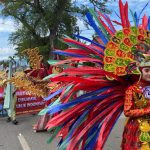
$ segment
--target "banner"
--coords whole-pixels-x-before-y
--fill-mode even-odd
[[[0,104],[3,104],[3,97],[4,89],[0,87]]]
[[[16,110],[16,114],[18,115],[25,114],[34,114],[38,112],[44,108],[45,106],[45,102],[42,97],[38,97],[33,95],[30,95],[28,91],[22,90],[17,90],[16,94],[17,96]],[[2,102],[3,100],[3,88],[0,88],[0,103],[4,103]]]

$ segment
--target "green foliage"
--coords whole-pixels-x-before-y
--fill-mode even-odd
[[[6,61],[3,60],[1,61],[0,62],[0,66],[3,65],[3,66],[4,71],[7,67],[8,69],[9,63],[9,61],[4,60]]]
[[[106,3],[110,1],[108,0],[89,0],[90,2],[91,3],[92,3],[94,8],[100,10],[102,12],[107,13],[111,13],[111,11],[107,9],[106,8]],[[111,0],[111,1],[112,1],[113,0]]]
[[[41,49],[41,53],[43,54],[45,58],[51,55],[50,51],[54,49],[55,46],[59,47],[58,43],[60,44],[57,39],[64,33],[70,35],[73,33],[74,28],[76,25],[76,18],[71,15],[69,10],[71,7],[71,0],[58,0],[60,1],[54,0],[32,0],[16,1],[8,0],[4,2],[4,7],[2,11],[3,15],[6,16],[10,16],[14,18],[20,27],[18,28],[16,32],[12,33],[9,39],[12,44],[17,46],[16,50],[18,51],[18,55],[19,55],[21,51],[27,48],[39,47]],[[60,48],[64,48],[63,47],[61,43]],[[46,50],[44,49],[47,48]]]
[[[18,57],[24,49],[38,47],[40,48],[40,53],[44,56],[44,60],[47,60],[49,58],[53,58],[53,54],[51,53],[54,48],[61,49],[67,48],[65,44],[59,41],[59,37],[60,39],[64,33],[65,34],[72,37],[72,33],[78,32],[77,29],[77,23],[76,25],[77,19],[76,14],[83,14],[87,11],[87,7],[81,4],[82,5],[77,5],[71,0],[5,0],[3,3],[2,15],[6,17],[9,16],[15,19],[16,23],[18,23],[18,27],[17,31],[11,34],[9,39],[12,44],[16,46],[17,53]],[[89,0],[89,1],[93,6],[102,10],[107,10],[107,12],[110,12],[106,9],[105,4],[108,1],[106,0],[101,1],[93,0]]]

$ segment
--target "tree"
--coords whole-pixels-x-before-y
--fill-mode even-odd
[[[3,66],[3,70],[7,70],[5,69],[8,68],[9,64],[9,61],[7,60],[4,61],[3,59],[1,62],[0,60],[0,67],[2,65]]]
[[[76,16],[74,14],[80,13],[84,14],[88,8],[82,5],[77,6],[72,0],[25,0],[21,1],[15,0],[6,0],[4,1],[2,0],[3,4],[2,14],[7,17],[7,16],[11,16],[18,23],[19,27],[16,32],[12,33],[9,39],[12,44],[17,46],[16,51],[17,49],[18,55],[19,55],[21,51],[27,48],[30,48],[39,47],[41,53],[44,57],[46,61],[49,58],[53,58],[52,51],[55,48],[59,48],[63,49],[67,46],[65,45],[59,41],[59,37],[60,39],[63,34],[66,34],[70,36],[77,31],[77,23],[76,25],[77,20]],[[90,0],[88,1],[95,7],[99,7],[102,11],[107,10],[105,7],[107,0],[102,1]],[[99,6],[104,6],[102,7]]]

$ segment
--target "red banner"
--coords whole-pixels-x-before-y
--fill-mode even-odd
[[[0,104],[4,103],[3,102],[3,95],[4,89],[0,87]]]
[[[17,115],[24,114],[30,114],[28,113],[32,114],[36,113],[43,109],[45,106],[45,102],[41,97],[37,97],[33,95],[29,95],[28,92],[28,91],[21,90],[17,90],[16,94],[17,96],[16,112]],[[3,88],[0,88],[0,100],[2,103],[3,99]]]

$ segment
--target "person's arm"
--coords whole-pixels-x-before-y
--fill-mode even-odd
[[[149,115],[150,113],[150,109],[149,105],[148,107],[137,109],[139,108],[134,108],[134,103],[133,94],[133,90],[131,86],[126,92],[124,106],[124,112],[125,116],[130,117],[140,117],[144,115]]]

